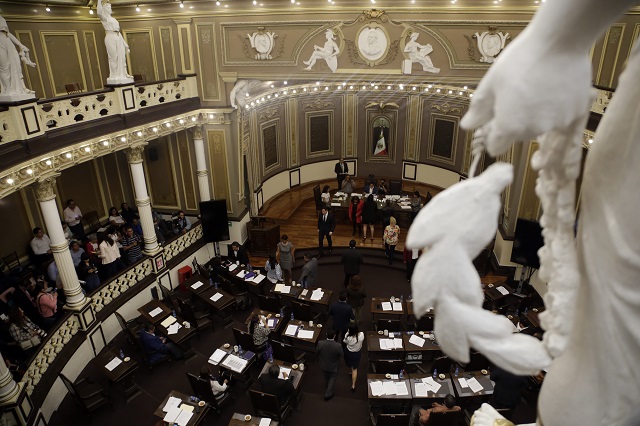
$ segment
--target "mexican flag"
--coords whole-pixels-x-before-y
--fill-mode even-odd
[[[387,147],[383,131],[380,131],[380,136],[375,146],[374,152],[373,155],[376,156],[380,156],[387,155]]]

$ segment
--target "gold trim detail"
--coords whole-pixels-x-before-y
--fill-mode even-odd
[[[56,197],[55,189],[56,185],[56,177],[60,175],[60,173],[55,173],[55,174],[41,179],[36,182],[34,191],[36,196],[36,200],[40,202],[50,201]]]

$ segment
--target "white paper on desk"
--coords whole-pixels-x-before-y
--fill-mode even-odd
[[[466,379],[464,378],[458,378],[459,383],[462,388],[466,388],[469,387],[469,386]]]
[[[400,379],[399,378],[399,375],[395,374],[391,374],[391,379],[396,380]]]
[[[401,396],[402,395],[409,395],[409,392],[406,385],[406,382],[402,381],[400,382],[395,382],[396,390],[396,394]]]
[[[410,337],[409,342],[414,345],[419,347],[423,347],[424,343],[425,343],[425,339],[422,338],[415,334]]]
[[[218,364],[224,357],[224,356],[228,353],[220,349],[216,349],[216,350],[211,356],[209,359],[209,362],[214,365],[218,365]]]
[[[227,367],[236,372],[241,373],[246,366],[248,361],[233,354],[229,354],[224,360],[221,365]]]
[[[276,324],[276,319],[272,318],[268,318],[270,319],[267,319],[267,326],[270,328],[274,328]]]
[[[393,342],[393,347],[398,349],[402,349],[403,347],[403,342],[401,338],[395,338],[391,341]],[[391,340],[390,338],[389,340]]]
[[[170,396],[167,402],[163,408],[163,412],[167,412],[173,407],[177,408],[181,403],[182,402],[180,398],[175,398],[177,397]]]
[[[337,207],[341,206],[341,203],[336,203],[332,202],[331,205],[331,206],[335,206]]]
[[[392,307],[390,302],[382,302],[382,307],[383,311],[388,311],[392,310]]]
[[[194,410],[194,406],[192,405],[187,404],[183,403],[184,404],[181,404],[179,408],[183,411],[189,412],[193,412]]]
[[[244,278],[244,277],[247,273],[248,272],[244,270],[240,270],[242,271],[238,272],[236,276],[239,278]]]
[[[315,301],[322,299],[324,292],[321,290],[314,290],[311,295],[310,300]]]
[[[284,287],[284,284],[276,284],[274,288],[274,291],[277,292],[282,292],[282,288]]]
[[[314,334],[314,332],[310,330],[304,330],[302,329],[298,331],[297,337],[303,339],[312,339]]]
[[[210,297],[210,301],[211,300],[214,302],[218,301],[219,299],[223,297],[223,295],[221,293],[217,292],[217,293]]]
[[[418,383],[415,383],[415,396],[418,397],[427,397],[428,395],[427,387],[424,383],[420,382],[416,382]]]
[[[114,359],[104,366],[109,371],[113,371],[116,367],[122,363],[122,361],[120,358],[116,357]]]
[[[411,209],[411,206],[409,205],[400,205],[401,209],[405,209],[406,210]]]
[[[467,383],[469,387],[474,393],[482,391],[484,389],[482,385],[478,382],[476,378],[472,378],[467,380]]]
[[[306,296],[308,292],[307,288],[306,290],[305,288],[303,291],[302,289],[301,296]]]
[[[260,421],[259,426],[269,426],[271,423],[271,419],[269,418],[262,418]]]
[[[285,293],[286,294],[290,293],[291,287],[292,286],[283,285],[282,288],[281,293]]]
[[[396,387],[395,382],[391,381],[384,381],[383,384],[384,389],[384,393],[387,395],[396,395]]]
[[[259,274],[252,278],[252,280],[253,282],[258,283],[262,282],[265,278],[267,276]]]
[[[229,271],[234,271],[238,266],[239,265],[233,264],[232,263],[229,267]]]
[[[381,381],[371,381],[370,384],[371,391],[373,396],[379,396],[384,395],[385,391],[383,385]]]
[[[422,379],[424,383],[425,383],[429,390],[436,394],[439,389],[440,389],[442,385],[434,380],[432,377],[427,377],[426,379]]]
[[[176,334],[181,327],[181,325],[180,324],[176,322],[167,328],[167,334],[170,335]]]
[[[283,372],[287,374],[287,377],[291,375],[291,370],[292,369],[281,366],[280,368],[280,372],[278,376],[279,379],[285,379]]]
[[[175,423],[175,421],[182,411],[176,405],[175,407],[171,407],[167,412],[163,420],[171,424]]]
[[[296,325],[288,325],[287,330],[286,328],[285,334],[289,336],[295,336],[298,329],[298,326]]]
[[[496,287],[496,289],[503,295],[508,295],[509,293],[509,291],[505,288],[502,286]]]
[[[186,425],[189,421],[193,415],[193,412],[186,411],[181,409],[180,413],[175,421],[180,426],[186,426]]]
[[[401,311],[403,310],[401,302],[394,302],[393,305],[393,310],[396,311]]]
[[[149,315],[152,317],[154,317],[162,313],[163,312],[162,308],[158,307],[149,312]]]
[[[380,340],[379,338],[379,343],[380,349],[385,350],[393,349],[393,347],[389,348],[388,345],[388,340],[390,339],[385,339],[381,338]]]
[[[197,289],[203,285],[204,284],[200,281],[199,281],[195,283],[190,287],[194,290]]]
[[[171,316],[170,316],[161,322],[161,325],[166,328],[177,321],[175,317]]]

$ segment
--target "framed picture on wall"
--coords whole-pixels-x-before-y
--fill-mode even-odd
[[[387,117],[379,116],[373,121],[373,135],[371,147],[371,154],[372,158],[388,158],[391,151],[390,128],[391,123]]]

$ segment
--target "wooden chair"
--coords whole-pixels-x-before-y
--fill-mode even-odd
[[[75,383],[68,379],[64,374],[60,373],[59,376],[75,402],[89,414],[106,404],[110,402],[108,392],[101,386],[93,382],[87,377]]]
[[[277,313],[280,311],[281,307],[279,300],[277,298],[264,295],[258,295],[258,305],[261,310],[263,310],[272,312]]]
[[[386,330],[394,332],[398,332],[402,331],[402,325],[400,320],[396,319],[378,319],[376,322],[376,330],[380,331],[381,330]]]
[[[82,93],[82,90],[83,92],[81,85],[77,82],[73,82],[75,83],[71,83],[65,84],[65,89],[69,95]]]
[[[208,403],[212,409],[218,413],[220,413],[222,407],[226,404],[234,401],[233,395],[228,391],[224,392],[222,398],[217,399],[213,393],[210,383],[206,380],[194,375],[190,373],[187,373],[187,377],[193,391],[194,395]]]
[[[305,362],[305,353],[301,351],[296,351],[292,345],[275,340],[271,341],[271,345],[273,352],[273,358],[294,364],[295,363],[299,364]]]
[[[240,345],[245,350],[250,350],[257,354],[257,350],[253,341],[253,336],[249,333],[245,331],[240,330],[234,327],[232,330],[236,344]]]
[[[249,391],[254,410],[258,416],[274,419],[282,423],[291,412],[291,406],[288,402],[281,406],[278,398],[274,395],[259,391],[251,388]]]
[[[293,299],[291,302],[291,307],[295,318],[300,320],[307,321],[314,321],[318,322],[319,317],[320,319],[320,314],[312,311],[310,304]]]
[[[389,182],[389,194],[392,195],[401,195],[402,189],[402,181],[397,179],[390,179]]]
[[[397,374],[405,367],[404,360],[375,360],[372,364],[375,374],[386,374],[388,373],[393,374]]]
[[[432,412],[429,417],[429,421],[427,423],[428,426],[456,426],[464,424],[464,414],[462,410],[458,411],[440,412]]]
[[[431,372],[435,369],[437,369],[439,373],[446,373],[450,371],[452,366],[453,362],[448,356],[443,356],[435,359],[432,365]]]
[[[16,251],[14,251],[7,255],[2,257],[2,264],[0,270],[7,270],[6,272],[21,279],[24,278],[32,272],[29,268],[23,266],[18,256]]]
[[[93,233],[102,227],[97,211],[93,210],[86,213],[82,218],[83,223],[86,225],[89,231],[87,234]]]
[[[190,323],[195,328],[197,333],[200,334],[200,330],[209,327],[213,327],[213,322],[207,313],[196,313],[190,303],[182,300],[178,300],[178,303],[182,317]]]
[[[131,320],[127,322],[118,312],[115,312],[115,315],[128,342],[135,348],[139,347],[137,341],[138,339],[138,334],[140,327],[136,319]]]
[[[409,426],[409,414],[379,414],[376,421],[375,426]]]

